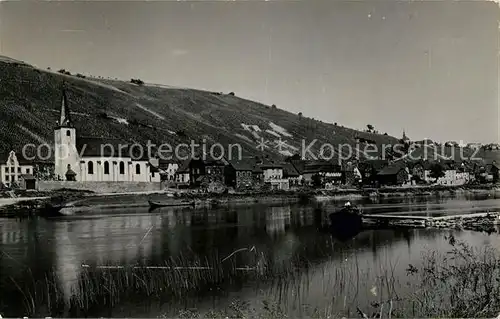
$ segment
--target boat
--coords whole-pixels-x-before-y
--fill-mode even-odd
[[[191,206],[195,206],[195,201],[193,200],[181,200],[177,199],[159,200],[153,200],[149,199],[148,201],[151,208],[166,207],[170,207],[174,206],[176,207]]]
[[[360,209],[356,207],[351,206],[348,201],[345,206],[338,210],[329,214],[329,228],[332,233],[338,236],[343,237],[349,237],[353,234],[358,233],[362,228],[363,224],[362,217],[362,213]]]

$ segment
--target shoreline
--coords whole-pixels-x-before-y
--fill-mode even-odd
[[[475,195],[495,196],[500,193],[500,185],[476,185],[474,186],[444,186],[375,188],[355,189],[320,189],[261,192],[228,193],[224,194],[200,193],[181,191],[176,196],[170,198],[194,200],[197,207],[213,207],[229,205],[266,204],[309,202],[320,203],[341,200],[355,200],[385,198],[404,198],[432,196]],[[98,208],[137,207],[149,207],[148,198],[176,193],[176,189],[168,189],[157,191],[109,193],[96,193],[89,191],[62,189],[57,191],[41,192],[31,191],[20,194],[25,196],[5,198],[0,198],[0,217],[20,217],[36,215],[33,211],[56,198],[62,203],[68,203],[72,201],[89,201],[84,205],[87,209]]]

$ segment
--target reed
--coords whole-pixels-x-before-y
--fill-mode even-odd
[[[450,238],[450,250],[444,253],[429,251],[423,254],[421,265],[404,266],[411,280],[406,294],[402,294],[403,282],[394,274],[403,267],[388,261],[379,268],[361,265],[354,252],[350,254],[348,261],[328,260],[314,265],[297,257],[280,262],[274,261],[263,253],[250,249],[225,256],[216,255],[203,259],[185,255],[165,261],[163,265],[148,267],[137,265],[84,265],[74,288],[69,297],[62,287],[62,283],[55,271],[41,280],[12,281],[19,291],[26,308],[17,315],[35,317],[53,316],[68,317],[103,316],[103,309],[109,310],[108,316],[112,316],[112,310],[119,305],[137,300],[165,303],[189,298],[193,296],[220,294],[235,283],[249,281],[257,283],[256,292],[259,301],[252,304],[244,300],[234,299],[228,305],[217,304],[209,311],[184,310],[173,316],[187,318],[207,317],[218,318],[284,318],[298,315],[311,318],[374,317],[382,318],[411,317],[496,317],[500,311],[500,257],[495,248],[488,246],[476,249]],[[243,253],[253,254],[256,263],[243,267],[237,263],[236,256]],[[312,288],[324,298],[315,303],[310,290]],[[376,300],[369,305],[359,302],[367,299]]]

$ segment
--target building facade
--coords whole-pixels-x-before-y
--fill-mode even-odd
[[[151,166],[148,159],[141,156],[133,156],[138,153],[132,151],[126,143],[121,143],[119,140],[95,138],[87,138],[77,137],[77,131],[71,119],[68,102],[65,92],[63,92],[59,123],[54,132],[54,140],[55,144],[54,155],[54,172],[57,180],[91,182],[159,182],[159,174],[155,174],[151,170]]]
[[[0,182],[7,187],[11,187],[16,185],[21,186],[20,184],[22,180],[26,179],[26,176],[23,179],[23,175],[31,175],[32,176],[34,172],[34,166],[27,161],[17,157],[16,152],[12,151],[6,156],[0,157]]]

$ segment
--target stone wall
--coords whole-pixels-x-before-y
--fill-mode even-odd
[[[98,193],[110,193],[133,192],[158,191],[161,190],[161,182],[88,182],[66,181],[37,181],[37,189],[40,191],[50,191],[64,188],[82,190],[89,190]]]

